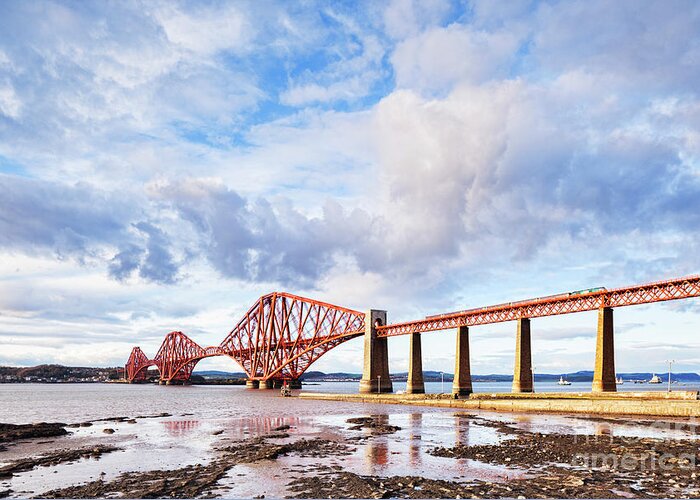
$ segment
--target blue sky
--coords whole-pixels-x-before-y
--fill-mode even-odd
[[[0,2],[0,364],[18,365],[51,362],[79,365],[122,365],[134,344],[153,356],[166,332],[181,329],[202,345],[217,344],[259,295],[282,289],[357,309],[388,309],[390,320],[407,320],[427,314],[599,286],[612,287],[696,273],[700,270],[700,4],[690,1],[445,2],[439,0],[415,2]],[[700,364],[700,308],[697,300],[616,310],[618,371],[663,370],[665,359],[676,358],[678,370],[698,371]],[[534,365],[541,373],[593,369],[595,313],[533,320]],[[473,328],[473,370],[478,373],[512,371],[515,324]],[[452,371],[454,332],[426,334],[424,368]],[[321,358],[314,369],[360,371],[362,342],[353,340]],[[390,339],[391,370],[406,370],[408,339]],[[229,359],[210,359],[201,368],[238,369]]]

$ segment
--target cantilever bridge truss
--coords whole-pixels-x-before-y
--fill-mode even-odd
[[[148,367],[157,367],[162,382],[188,381],[197,363],[202,359],[214,356],[228,356],[240,365],[250,380],[297,379],[312,363],[329,350],[346,341],[364,334],[365,315],[360,312],[286,293],[276,292],[261,297],[248,311],[218,346],[202,347],[182,332],[176,331],[167,334],[155,357],[150,360],[139,347],[134,347],[125,367],[125,377],[130,381],[144,380]]]
[[[227,356],[235,360],[251,380],[296,379],[318,358],[339,344],[363,334],[365,330],[365,314],[356,311],[286,293],[276,292],[262,297],[254,304],[218,346],[202,347],[181,332],[168,333],[155,357],[150,360],[139,347],[134,347],[125,367],[125,377],[130,381],[145,380],[147,368],[153,366],[158,369],[161,381],[167,382],[188,380],[196,364],[202,359],[214,356]],[[618,307],[689,298],[700,297],[700,275],[686,277],[608,290],[604,288],[573,292],[431,316],[416,321],[378,326],[377,337],[385,337],[479,325],[530,318],[566,314],[599,309],[605,307]]]

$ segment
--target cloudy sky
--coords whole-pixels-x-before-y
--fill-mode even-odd
[[[134,344],[153,356],[166,332],[181,329],[202,345],[217,344],[259,295],[280,289],[359,309],[386,309],[392,322],[430,314],[598,286],[612,287],[698,273],[700,264],[700,4],[695,1],[452,2],[436,0],[379,2],[99,2],[11,0],[0,2],[0,364],[122,365]],[[663,371],[664,359],[675,358],[677,370],[700,371],[700,300],[616,309],[617,371]],[[596,313],[533,320],[533,362],[537,371],[554,373],[593,368]],[[514,323],[472,328],[473,371],[507,373],[513,369]],[[454,331],[424,335],[425,369],[453,371]],[[361,341],[356,339],[325,355],[313,369],[361,371]],[[406,371],[407,338],[390,340],[391,370]],[[239,370],[231,360],[216,358],[202,362],[198,368]]]

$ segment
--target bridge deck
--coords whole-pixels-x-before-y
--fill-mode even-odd
[[[384,337],[457,328],[461,326],[474,326],[516,320],[522,318],[533,318],[596,310],[602,307],[618,307],[689,298],[700,296],[700,274],[687,277],[609,290],[603,289],[595,289],[591,291],[565,293],[551,296],[472,309],[452,313],[437,315],[414,321],[386,325],[377,328],[378,336]]]

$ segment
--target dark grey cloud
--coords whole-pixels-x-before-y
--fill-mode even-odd
[[[136,245],[127,245],[127,247],[116,254],[111,260],[109,266],[109,272],[111,276],[119,280],[127,279],[130,276],[136,271],[140,264],[144,253],[144,249]]]
[[[84,184],[68,186],[40,180],[0,174],[0,245],[6,248],[23,250],[29,253],[49,249],[59,254],[86,256],[94,252],[95,243],[106,243],[118,241],[124,236],[125,228],[124,221],[134,214],[126,201],[118,197],[95,190]]]
[[[151,222],[140,220],[143,210],[147,208],[147,199],[128,193],[109,193],[83,183],[69,185],[35,179],[0,174],[0,248],[13,250],[32,255],[50,254],[60,258],[72,258],[80,262],[91,260],[102,261],[116,248],[116,252],[109,265],[110,276],[123,280],[136,271],[144,280],[162,283],[173,283],[177,277],[179,266],[170,251],[169,239],[165,233]]]
[[[336,255],[350,255],[362,263],[361,256],[372,240],[371,228],[372,218],[364,211],[357,209],[347,212],[338,204],[328,200],[319,217],[307,217],[288,203],[276,207],[264,198],[248,201],[226,186],[190,179],[168,184],[160,189],[159,196],[177,210],[181,217],[196,229],[199,240],[197,244],[202,254],[222,275],[252,281],[269,281],[298,286],[311,286],[332,266]]]
[[[180,265],[175,260],[171,252],[172,245],[167,236],[161,229],[148,222],[138,222],[132,226],[146,236],[145,246],[128,245],[126,249],[116,254],[110,263],[109,268],[110,275],[121,280],[127,278],[137,271],[139,276],[149,281],[172,285],[176,281]]]

